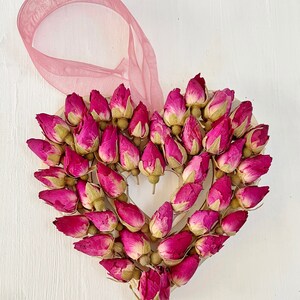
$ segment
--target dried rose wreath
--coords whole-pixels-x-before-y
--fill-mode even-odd
[[[105,98],[96,90],[91,91],[88,101],[75,93],[68,95],[65,102],[64,117],[39,113],[36,118],[47,139],[28,139],[28,146],[49,168],[36,171],[33,175],[50,189],[39,192],[39,198],[64,214],[53,222],[58,230],[69,236],[82,239],[74,243],[75,249],[89,255],[101,258],[100,264],[106,269],[111,277],[120,282],[128,282],[139,300],[169,299],[171,287],[185,285],[196,271],[200,263],[220,250],[227,239],[239,231],[247,219],[249,210],[257,207],[269,190],[268,186],[256,186],[257,180],[269,170],[272,159],[269,155],[261,154],[268,140],[268,125],[253,126],[251,101],[242,102],[233,110],[234,91],[227,88],[215,91],[208,91],[204,79],[198,74],[189,81],[184,96],[177,87],[168,94],[162,114],[156,111],[150,117],[146,106],[141,102],[134,108],[129,89],[122,84],[116,89],[111,98]],[[127,180],[128,174],[138,177],[141,172],[154,187],[167,169],[172,169],[180,178],[180,185],[172,198],[167,200],[150,218],[133,203],[128,195]],[[213,181],[203,205],[188,218],[186,227],[171,233],[176,218],[192,208],[202,190],[202,185],[210,168],[214,171]]]

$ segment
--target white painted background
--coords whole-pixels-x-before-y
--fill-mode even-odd
[[[300,0],[294,0],[225,0],[194,1],[156,0],[125,0],[127,5],[141,25],[156,51],[161,81],[165,94],[175,86],[184,87],[190,77],[201,71],[211,89],[229,87],[235,90],[238,98],[253,100],[255,115],[259,121],[270,124],[271,140],[266,150],[274,157],[271,171],[260,183],[271,185],[271,191],[261,209],[252,213],[246,225],[236,237],[230,239],[222,251],[203,265],[188,285],[175,291],[173,295],[173,300],[209,300],[222,299],[239,300],[300,299],[299,185],[300,111]],[[1,198],[0,223],[0,300],[37,300],[134,299],[127,286],[108,281],[102,268],[98,266],[97,260],[81,254],[72,249],[72,240],[57,232],[51,222],[57,215],[56,211],[38,201],[37,194],[42,186],[31,176],[40,163],[27,148],[25,142],[28,137],[40,137],[41,133],[34,119],[35,114],[41,112],[54,113],[64,102],[63,96],[43,80],[32,65],[16,29],[16,16],[22,0],[1,0],[0,11],[0,129],[1,173],[0,190]],[[115,21],[97,19],[97,8],[88,9],[83,16],[81,6],[65,8],[54,16],[55,26],[50,34],[39,33],[40,40],[47,44],[49,54],[112,66],[126,46],[125,40],[115,42],[113,33],[106,34]],[[108,60],[109,54],[115,61]]]

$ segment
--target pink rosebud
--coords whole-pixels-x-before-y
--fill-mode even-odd
[[[74,248],[79,251],[91,256],[95,256],[102,257],[108,256],[110,254],[113,247],[114,242],[114,238],[110,235],[106,234],[99,234],[94,236],[86,237],[79,241],[74,243]]]
[[[202,185],[201,184],[193,183],[187,183],[180,188],[172,199],[171,202],[173,208],[175,212],[182,212],[186,211],[192,207],[196,201],[202,189]]]
[[[45,140],[37,139],[32,139],[34,138],[27,140],[27,144],[30,149],[46,164],[49,166],[54,166],[59,164],[60,163],[60,159],[63,152],[61,147],[59,145],[53,144]]]
[[[118,197],[125,192],[127,185],[124,179],[120,174],[101,163],[97,163],[97,175],[100,185],[104,191],[108,196],[112,198],[116,198]]]
[[[230,144],[232,136],[232,130],[230,118],[223,118],[217,121],[218,122],[213,123],[212,128],[206,135],[203,140],[203,146],[207,152],[211,153],[212,154],[218,155],[226,151]]]
[[[120,233],[120,237],[121,241],[123,244],[125,253],[132,259],[137,260],[143,255],[148,254],[151,250],[150,243],[148,237],[142,232],[132,232],[126,229],[123,229]]]
[[[170,167],[174,169],[182,167],[185,163],[187,159],[187,154],[185,149],[179,142],[175,141],[173,137],[169,136],[167,136],[165,140],[164,148],[165,150],[165,156],[168,163]]]
[[[89,212],[84,215],[95,225],[96,229],[97,228],[102,232],[108,232],[112,231],[116,228],[118,224],[118,220],[116,216],[112,211],[108,210],[107,211],[95,212]]]
[[[230,145],[229,149],[225,152],[216,158],[216,164],[219,169],[226,173],[230,173],[234,171],[240,163],[242,158],[243,152],[243,148],[245,143],[245,139],[243,138],[244,139],[239,139],[232,143]]]
[[[177,265],[170,268],[170,276],[171,280],[175,285],[179,287],[186,284],[192,277],[196,271],[199,265],[200,260],[199,255],[195,254],[187,257],[181,262]]]
[[[138,290],[140,294],[140,300],[148,300],[159,299],[156,297],[158,297],[160,290],[160,276],[156,270],[150,269],[147,271],[143,271],[139,281]]]
[[[202,149],[202,139],[201,128],[200,124],[197,119],[193,116],[189,116],[187,119],[183,129],[182,138],[183,144],[189,155],[197,155]]]
[[[101,95],[99,91],[95,90],[90,91],[90,112],[94,119],[94,120],[98,122],[103,121],[107,122],[111,120],[111,113],[107,100]]]
[[[150,122],[150,138],[152,142],[159,145],[164,144],[166,137],[171,134],[171,131],[169,127],[167,127],[162,118],[157,111],[155,111],[152,116]]]
[[[63,143],[66,137],[69,133],[70,129],[66,122],[58,116],[54,115],[50,115],[43,113],[36,115],[36,118],[40,126],[41,127],[46,138],[55,143]]]
[[[172,205],[168,202],[165,202],[153,215],[149,223],[149,228],[152,235],[153,236],[157,238],[162,238],[166,236],[171,230],[172,229],[173,215]]]
[[[258,154],[263,150],[269,139],[268,131],[269,127],[268,125],[262,124],[257,126],[252,129],[245,135],[246,139],[246,147],[251,150],[254,154]]]
[[[188,220],[188,226],[190,230],[193,234],[197,236],[202,235],[210,231],[215,224],[216,224],[219,219],[219,213],[215,211],[207,210],[199,210],[194,213]]]
[[[135,137],[144,138],[149,135],[149,117],[147,107],[141,102],[140,102],[133,112],[133,115],[128,127],[128,131],[130,135]]]
[[[98,149],[99,143],[99,131],[98,124],[93,118],[93,117],[87,114],[83,118],[83,119],[79,125],[74,129],[74,138],[75,148],[77,153],[83,155],[93,152],[94,152]]]
[[[110,276],[119,281],[123,282],[127,282],[131,280],[135,266],[129,259],[123,258],[114,258],[112,259],[103,259],[100,263],[107,271],[109,276]]]
[[[257,204],[259,204],[269,191],[269,187],[267,186],[257,187],[259,186],[249,186],[242,188],[238,189],[235,195],[236,198],[239,202],[242,207],[246,209],[254,208]]]
[[[99,155],[102,161],[109,164],[118,162],[118,132],[117,128],[113,125],[108,125],[104,130],[99,148]]]
[[[76,215],[72,216],[65,216],[57,218],[56,219],[53,223],[59,231],[63,233],[68,236],[76,238],[80,238],[86,235],[88,231],[89,223],[88,219],[84,216],[80,215]]]
[[[136,232],[140,230],[143,226],[145,223],[145,217],[144,215],[137,206],[131,203],[127,203],[122,201],[117,201],[117,199],[114,203],[116,208],[116,211],[119,217],[121,223],[126,227],[132,232]]]
[[[76,93],[72,93],[66,97],[65,106],[65,116],[67,120],[68,120],[70,124],[75,126],[79,124],[87,112],[87,109],[85,104],[81,96],[77,95]]]
[[[115,90],[113,94],[110,102],[110,106],[113,118],[124,118],[122,117],[129,119],[132,117],[133,111],[133,106],[130,95],[130,90],[125,88],[124,84],[120,84],[118,88]]]
[[[207,105],[204,110],[204,114],[205,118],[206,118],[213,122],[225,115],[227,117],[229,114],[234,97],[234,91],[227,88],[223,89],[225,90],[219,90],[215,92],[211,100]]]
[[[196,251],[198,255],[204,258],[215,254],[222,248],[224,243],[229,237],[230,236],[216,235],[207,235],[209,236],[204,236],[197,240],[195,246]]]
[[[69,147],[66,147],[65,151],[64,162],[63,160],[64,166],[64,168],[67,174],[68,174],[75,177],[80,177],[88,173],[89,169],[89,161],[74,151]]]
[[[238,176],[240,177],[243,182],[244,183],[248,184],[253,182],[257,180],[258,178],[267,173],[271,165],[272,159],[270,155],[259,155],[257,156],[248,158],[242,161],[240,165],[238,166],[237,171]]]
[[[240,210],[241,211],[236,211],[227,215],[223,218],[221,222],[221,226],[223,230],[227,235],[231,236],[236,234],[244,224],[246,222],[248,215],[248,213],[249,212]]]
[[[232,121],[233,135],[238,138],[244,135],[247,130],[248,130],[251,123],[252,114],[252,110],[253,110],[251,101],[244,101],[240,103],[240,105],[231,113],[230,117]]]
[[[216,180],[211,187],[208,194],[207,199],[207,203],[210,209],[214,210],[215,211],[220,211],[225,209],[229,206],[231,199],[232,192],[231,187],[231,180],[229,176],[225,175],[224,176]]]
[[[52,189],[57,189],[65,187],[65,176],[66,176],[65,172],[62,168],[58,167],[49,167],[49,169],[43,169],[38,171],[34,173],[34,177],[48,187]]]
[[[119,160],[122,167],[124,169],[127,171],[130,171],[134,169],[138,168],[138,164],[140,160],[140,158],[139,149],[127,138],[122,134],[119,134],[119,150],[120,156]]]
[[[160,277],[160,285],[159,300],[169,300],[170,298],[170,284],[169,273],[166,268],[165,268],[161,266],[159,267],[157,267],[156,271],[159,273]]]
[[[182,176],[183,181],[185,184],[190,182],[192,183],[196,183],[201,184],[205,179],[207,175],[209,165],[210,157],[208,153],[205,152],[201,154],[193,157],[187,165],[184,170]]]
[[[192,106],[196,106],[203,107],[206,105],[207,101],[206,91],[206,87],[204,78],[200,76],[200,73],[190,80],[186,89],[185,100],[186,98],[186,104],[188,107]]]
[[[68,189],[64,189],[47,190],[41,191],[39,194],[39,198],[45,201],[47,204],[52,206],[59,211],[67,213],[71,213],[74,212],[77,206],[78,199],[76,194],[75,192]]]
[[[186,110],[186,105],[185,101],[183,97],[180,93],[180,89],[176,88],[169,93],[166,101],[164,107],[164,115],[163,117],[165,122],[169,127],[174,125],[178,125],[181,126],[184,124],[186,116],[187,111]]]
[[[159,254],[163,260],[166,264],[172,266],[178,264],[184,257],[186,253],[192,242],[193,236],[191,232],[187,231],[183,231],[183,232],[178,233],[166,238],[162,241],[160,243],[157,249]]]

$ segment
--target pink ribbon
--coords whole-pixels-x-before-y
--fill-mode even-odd
[[[92,89],[98,89],[103,95],[111,95],[116,87],[122,83],[130,87],[133,101],[137,104],[139,101],[143,101],[150,111],[160,111],[163,106],[163,94],[158,79],[157,65],[154,50],[137,22],[123,3],[119,0],[26,0],[23,4],[19,12],[18,19],[18,29],[30,56],[39,73],[53,86],[65,94],[69,94],[75,92],[81,95],[88,95]],[[105,6],[111,9],[118,14],[127,22],[129,30],[128,53],[128,57],[124,57],[115,69],[110,69],[90,64],[57,58],[46,55],[34,48],[32,44],[35,33],[41,22],[51,13],[61,7],[71,3],[83,3],[81,2],[96,4]],[[138,52],[142,57],[137,57]]]

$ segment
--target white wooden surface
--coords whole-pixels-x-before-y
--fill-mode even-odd
[[[300,299],[299,187],[300,107],[299,101],[300,85],[300,0],[228,0],[224,1],[126,0],[127,5],[139,22],[152,43],[157,55],[161,82],[165,93],[175,86],[184,87],[190,77],[201,71],[212,89],[228,87],[235,89],[238,99],[252,99],[258,121],[270,124],[271,140],[267,148],[274,158],[271,171],[261,182],[271,186],[271,191],[261,209],[252,213],[246,225],[236,237],[230,239],[222,251],[203,265],[188,285],[175,291],[173,295],[173,300],[213,300],[217,299],[244,300],[284,299],[293,300]],[[37,112],[54,113],[62,104],[64,100],[61,94],[46,83],[35,70],[24,48],[16,28],[16,16],[22,0],[1,1],[0,20],[0,89],[1,93],[0,110],[1,177],[0,186],[1,199],[0,224],[0,300],[37,300],[134,299],[128,287],[106,280],[104,271],[96,260],[72,250],[72,240],[57,232],[51,222],[57,214],[54,210],[38,201],[37,194],[42,186],[31,176],[40,163],[27,148],[25,142],[27,138],[42,136],[34,118]],[[41,30],[39,38],[48,40],[48,53],[95,63],[113,65],[112,61],[107,60],[107,55],[112,55],[116,62],[120,52],[126,49],[125,41],[114,41],[114,34],[104,36],[113,21],[97,19],[97,9],[88,9],[84,16],[80,5],[71,13],[70,7],[57,13],[53,32],[45,36]]]

